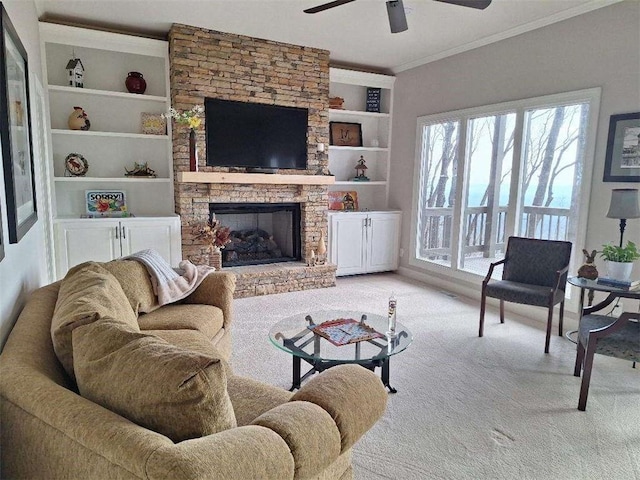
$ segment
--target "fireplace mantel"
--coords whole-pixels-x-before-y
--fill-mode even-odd
[[[177,172],[177,181],[180,183],[198,183],[221,184],[269,184],[292,185],[330,185],[335,183],[335,177],[330,175],[299,175],[277,174],[248,173],[208,172]]]

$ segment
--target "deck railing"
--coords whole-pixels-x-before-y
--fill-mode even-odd
[[[487,256],[493,256],[492,252],[499,250],[504,250],[507,238],[506,227],[508,206],[497,208],[495,221],[496,227],[494,233],[489,230],[492,226],[488,220],[488,207],[469,207],[465,209],[463,225],[463,254],[482,252]],[[569,227],[570,209],[530,206],[525,206],[520,224],[520,230],[519,235],[534,238],[554,240],[567,240],[569,236]],[[448,257],[451,253],[451,240],[453,220],[453,208],[427,208],[422,219],[422,233],[420,237],[420,253],[423,258]]]

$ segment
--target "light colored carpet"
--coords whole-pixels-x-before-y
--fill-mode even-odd
[[[395,292],[398,305],[398,320],[413,332],[414,340],[407,350],[392,359],[390,382],[399,392],[390,395],[386,414],[354,447],[355,478],[359,480],[403,479],[640,479],[640,369],[631,369],[631,362],[596,355],[586,413],[577,410],[580,379],[573,376],[576,345],[556,335],[552,337],[550,354],[544,355],[544,324],[507,316],[505,325],[499,325],[497,311],[488,308],[484,338],[477,338],[479,304],[463,297],[451,298],[433,288],[395,274],[379,274],[338,279],[338,287],[236,300],[233,366],[237,374],[248,376],[285,388],[291,385],[291,357],[270,344],[267,331],[279,319],[289,315],[327,309],[353,309],[385,314],[390,293]]]

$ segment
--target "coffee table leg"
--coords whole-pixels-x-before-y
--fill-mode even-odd
[[[384,361],[382,365],[381,375],[381,379],[385,387],[388,388],[390,393],[397,393],[397,390],[390,385],[389,382],[389,377],[390,373],[389,362],[390,360],[388,356]]]
[[[288,391],[292,391],[296,389],[300,389],[301,383],[301,358],[297,356],[293,355],[293,371],[292,386]]]

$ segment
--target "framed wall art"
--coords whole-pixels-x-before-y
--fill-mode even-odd
[[[610,121],[605,161],[604,182],[640,182],[640,112],[621,114],[611,116]]]
[[[9,243],[18,243],[21,239],[37,221],[33,154],[32,149],[32,135],[30,121],[30,114],[27,54],[4,8],[0,3],[1,26],[0,31],[0,135],[6,196]]]
[[[330,122],[330,145],[339,146],[361,147],[363,145],[362,140],[362,129],[361,124],[357,123],[337,122]]]

